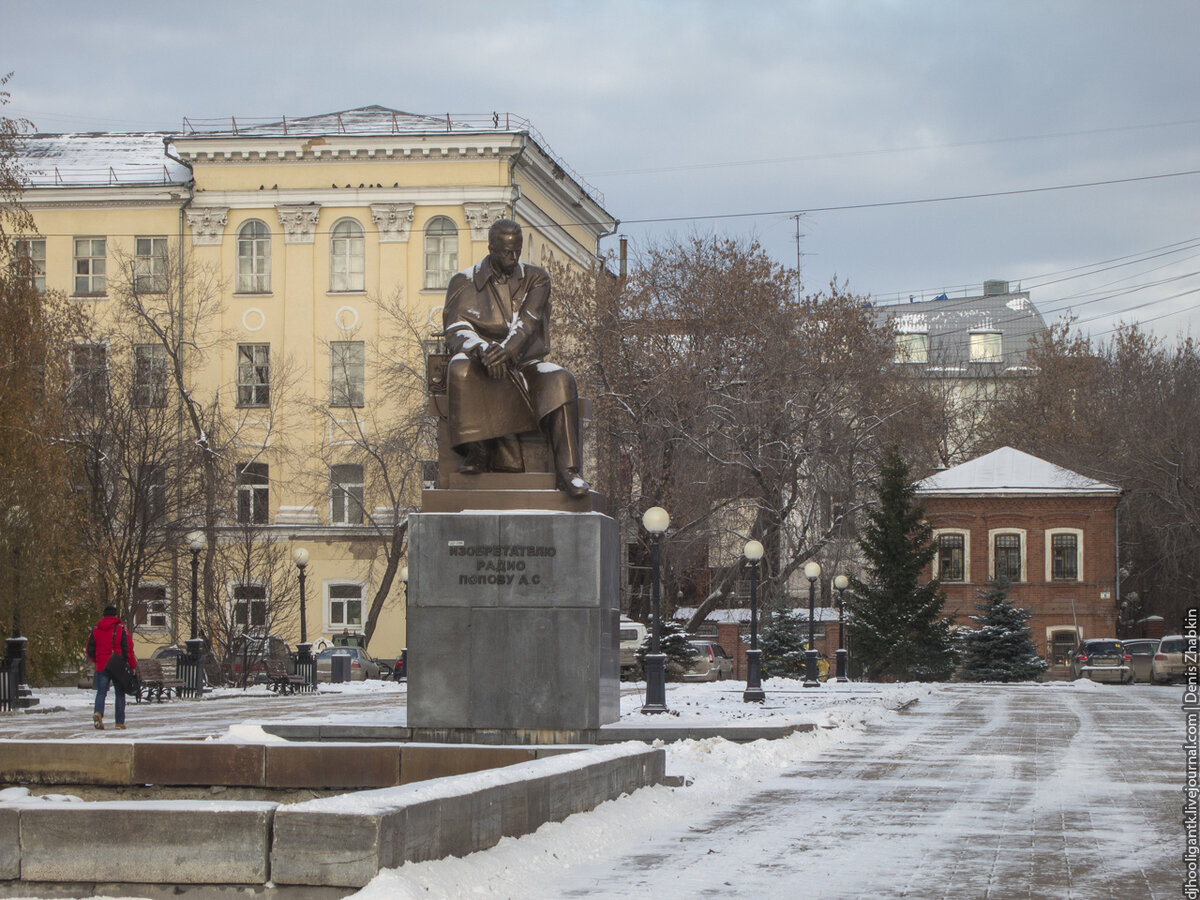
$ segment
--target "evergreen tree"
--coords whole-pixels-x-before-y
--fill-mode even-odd
[[[1038,656],[1028,625],[1029,611],[1013,607],[1008,601],[1010,586],[1007,582],[992,581],[988,588],[978,591],[981,602],[975,605],[982,615],[970,617],[979,627],[961,632],[963,663],[962,677],[969,681],[1015,682],[1033,680],[1047,668],[1047,662]]]
[[[667,656],[666,671],[668,679],[679,676],[691,666],[698,656],[698,652],[689,642],[686,634],[678,623],[665,618],[661,623],[659,634],[660,652]],[[649,629],[645,638],[635,654],[639,666],[644,674],[644,658],[650,651],[652,637]]]
[[[761,674],[763,678],[776,677],[795,679],[805,678],[806,671],[807,626],[796,617],[784,610],[773,615],[761,632],[759,646],[762,651],[761,664]]]
[[[849,618],[847,628],[853,650],[852,658],[863,676],[870,680],[945,680],[953,674],[956,656],[950,633],[950,621],[941,616],[944,599],[937,580],[921,583],[921,573],[936,555],[931,528],[923,519],[923,509],[917,501],[907,465],[895,447],[885,453],[876,487],[879,503],[869,514],[859,542],[866,561],[867,577],[852,579],[852,594],[847,603]]]

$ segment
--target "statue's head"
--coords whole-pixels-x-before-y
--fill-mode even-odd
[[[511,275],[516,267],[522,251],[523,239],[520,225],[511,219],[499,219],[491,225],[488,235],[489,254],[493,265],[506,275]]]

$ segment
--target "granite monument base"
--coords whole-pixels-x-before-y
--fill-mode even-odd
[[[452,513],[426,512],[412,515],[410,526],[408,612],[408,723],[411,728],[570,731],[596,728],[619,720],[617,529],[614,519],[599,513],[512,512],[480,510]]]

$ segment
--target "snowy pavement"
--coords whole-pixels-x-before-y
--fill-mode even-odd
[[[1154,898],[1179,896],[1183,867],[1184,720],[1180,688],[1059,683],[1042,685],[828,685],[807,692],[792,682],[769,681],[764,706],[741,703],[741,684],[669,685],[672,724],[815,722],[822,727],[777,740],[736,744],[717,738],[668,745],[668,774],[688,776],[691,786],[649,788],[477,854],[385,871],[355,896],[372,900],[406,898],[510,897],[514,898],[723,896],[853,898]],[[0,717],[3,737],[76,739],[193,738],[248,740],[266,737],[258,726],[269,722],[405,724],[405,686],[377,682],[329,687],[316,696],[281,698],[260,690],[217,692],[202,701],[130,706],[128,732],[90,729],[90,691],[39,691],[43,711]],[[638,687],[624,685],[622,724],[645,724]]]

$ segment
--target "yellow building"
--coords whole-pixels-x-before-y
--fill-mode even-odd
[[[431,337],[449,276],[485,256],[487,228],[499,217],[513,217],[525,227],[524,260],[545,266],[552,260],[586,266],[596,257],[599,239],[617,228],[601,197],[557,159],[527,121],[504,115],[427,117],[373,106],[329,115],[264,122],[188,122],[179,133],[39,135],[27,137],[21,163],[29,183],[22,200],[39,230],[17,246],[35,260],[46,288],[60,290],[119,328],[110,294],[115,278],[153,290],[157,279],[174,284],[172,267],[186,257],[189,272],[205,272],[214,287],[212,311],[203,314],[179,286],[181,317],[208,315],[200,330],[212,338],[205,353],[189,353],[196,389],[217,393],[234,422],[237,472],[230,516],[257,524],[262,540],[308,551],[306,605],[307,639],[318,644],[338,632],[361,630],[384,568],[382,554],[392,523],[408,511],[382,502],[354,463],[337,463],[338,430],[371,421],[394,400],[372,376],[381,361],[371,358],[391,324],[381,310],[385,300],[394,297]],[[149,582],[135,606],[140,650],[189,637],[185,583],[187,552],[180,554],[171,577]],[[265,584],[224,584],[234,622],[250,630],[268,628],[294,643],[299,640],[299,621],[264,623],[256,608],[270,587]],[[398,579],[377,622],[369,650],[376,656],[398,655],[406,640],[403,588]],[[155,352],[138,343],[140,336],[112,334],[112,341],[134,342],[131,365],[153,369]],[[76,371],[105,362],[109,345],[77,347]],[[197,524],[180,521],[174,538]]]

